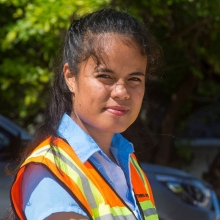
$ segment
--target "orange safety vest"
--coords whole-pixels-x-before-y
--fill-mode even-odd
[[[102,176],[89,160],[83,164],[69,144],[60,138],[56,138],[53,143],[53,149],[51,149],[50,138],[48,138],[39,145],[24,162],[21,166],[17,174],[11,189],[11,197],[13,208],[19,219],[24,220],[26,219],[22,206],[23,204],[23,200],[21,192],[22,180],[23,174],[27,165],[31,163],[38,163],[43,165],[52,172],[60,183],[65,186],[68,191],[77,202],[82,209],[86,212],[90,219],[110,220],[115,219],[124,219],[133,220],[137,219],[129,207],[120,197],[117,193],[111,186]],[[158,216],[156,211],[153,197],[150,185],[143,171],[139,166],[135,156],[132,153],[130,163],[131,177],[134,193],[136,196],[138,205],[143,218],[147,220],[158,220]],[[53,150],[56,150],[58,156],[54,156]]]

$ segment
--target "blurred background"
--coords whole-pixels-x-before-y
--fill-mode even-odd
[[[113,7],[127,11],[147,25],[163,49],[164,53],[164,59],[163,64],[158,71],[151,75],[146,83],[146,93],[139,119],[123,134],[134,143],[136,154],[140,161],[160,165],[164,165],[184,170],[210,183],[215,190],[218,198],[220,198],[220,56],[220,0],[132,0],[128,1],[122,0],[113,1],[107,0],[0,0],[0,109],[0,113],[26,130],[29,135],[33,135],[37,127],[41,122],[47,100],[53,72],[62,53],[61,42],[71,21],[78,18],[82,15],[104,7]]]

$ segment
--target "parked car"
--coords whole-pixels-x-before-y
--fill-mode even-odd
[[[12,122],[12,121],[0,114],[0,219],[5,219],[5,213],[8,207],[9,207],[10,201],[9,196],[10,186],[13,180],[12,176],[7,176],[5,172],[5,166],[9,164],[10,162],[10,167],[14,166],[13,159],[17,157],[20,152],[27,143],[32,140],[32,136],[27,133],[26,131],[16,124]]]
[[[160,220],[220,220],[218,200],[214,191],[208,183],[205,183],[197,179],[193,176],[185,172],[167,167],[142,163],[142,167],[146,174],[151,184],[155,199],[155,201]],[[32,140],[32,137],[22,128],[0,114],[0,193],[0,219],[4,218],[5,214],[5,211],[9,205],[9,192],[12,181],[11,177],[5,175],[4,170],[5,165],[7,164],[9,159],[15,158],[27,142]]]
[[[142,163],[141,165],[147,176],[151,185],[155,200],[156,206],[160,220],[220,220],[219,204],[215,193],[210,184],[200,181],[190,174],[180,170],[161,166]]]
[[[4,160],[11,159],[17,157],[17,156],[21,150],[27,143],[28,142],[32,140],[32,136],[29,135],[26,131],[16,124],[2,115],[0,113],[0,160]]]

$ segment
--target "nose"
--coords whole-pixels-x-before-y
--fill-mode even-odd
[[[126,87],[123,83],[118,84],[120,83],[116,84],[115,84],[112,90],[111,95],[112,98],[117,98],[122,100],[129,99],[130,97],[130,96]]]

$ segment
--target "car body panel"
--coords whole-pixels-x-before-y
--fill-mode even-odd
[[[206,187],[210,188],[210,185],[199,180],[190,174],[186,172],[176,169],[163,166],[153,165],[154,164],[141,163],[142,168],[146,174],[151,185],[154,196],[156,206],[159,216],[161,220],[203,220],[216,220],[220,219],[219,216],[219,206],[218,201],[215,197],[216,195],[214,191],[210,189],[212,193],[211,204],[205,208],[190,204],[187,203],[181,199],[174,193],[164,184],[158,180],[157,176],[164,175],[164,179],[167,175],[169,177],[180,178],[187,182],[192,184],[196,181],[198,181]]]
[[[17,158],[22,149],[34,138],[30,135],[22,128],[10,120],[0,114],[0,160],[5,160]]]
[[[2,115],[0,113],[0,126],[3,130],[4,129],[14,136],[18,137],[19,135],[21,139],[26,140],[32,140],[32,136],[28,134],[25,130],[13,122]]]

